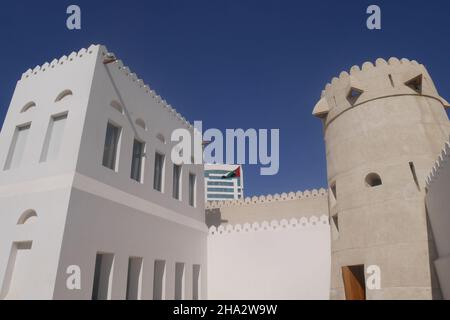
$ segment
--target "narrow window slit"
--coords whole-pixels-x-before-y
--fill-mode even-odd
[[[409,162],[410,169],[415,183],[418,190],[420,191],[421,189],[419,184],[417,175],[414,163],[413,162]]]
[[[392,87],[396,87],[395,86],[392,75],[390,73],[389,76],[390,82]]]

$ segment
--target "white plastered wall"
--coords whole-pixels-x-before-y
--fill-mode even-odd
[[[208,239],[208,294],[210,299],[306,299],[320,299],[325,300],[329,298],[330,275],[330,231],[327,216],[315,217],[259,223],[230,226],[211,227]]]
[[[3,298],[28,299],[52,299],[59,257],[70,193],[70,186],[72,182],[79,150],[82,131],[95,63],[97,59],[95,47],[91,46],[88,50],[83,49],[78,52],[27,71],[17,83],[0,136],[0,284]],[[40,162],[43,147],[51,117],[59,114],[67,114],[67,121],[62,142],[57,159]],[[22,159],[18,167],[5,170],[5,164],[16,127],[30,123],[30,129],[25,145]],[[21,251],[14,262],[14,242],[32,241],[32,248],[27,251]],[[17,224],[22,214],[29,210],[34,210],[37,216],[21,225]],[[57,97],[68,88],[75,94],[67,96],[62,101],[56,101]],[[36,105],[23,113],[21,110],[32,101]]]

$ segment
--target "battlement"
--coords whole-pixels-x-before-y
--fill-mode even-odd
[[[33,69],[29,69],[22,74],[20,81],[24,81],[47,71],[51,71],[51,70],[62,66],[66,63],[70,63],[76,59],[80,59],[86,56],[86,55],[90,55],[96,52],[99,46],[97,45],[91,45],[88,49],[84,48],[81,49],[77,52],[73,52],[68,56],[64,55],[58,59],[53,59],[50,63],[46,62],[42,65],[38,65]]]
[[[428,188],[430,187],[437,178],[440,172],[444,167],[449,160],[450,158],[450,140],[449,138],[449,142],[446,142],[444,148],[443,148],[430,173],[426,179],[426,183]]]
[[[259,204],[270,203],[274,202],[295,200],[304,199],[327,196],[327,190],[322,188],[318,190],[316,189],[310,190],[278,194],[270,195],[263,195],[259,196],[247,197],[244,199],[225,201],[210,201],[205,204],[205,209],[214,209],[227,207],[240,206]]]
[[[212,226],[209,230],[209,236],[217,236],[229,234],[242,233],[247,233],[265,231],[273,231],[291,229],[299,229],[324,225],[329,225],[329,218],[325,215],[321,216],[315,216],[298,218],[293,218],[289,220],[285,219],[279,220],[273,220],[270,222],[266,221],[260,222],[262,223],[255,222],[251,224],[250,223],[231,225],[224,226],[222,225],[218,227]]]
[[[38,65],[33,69],[29,69],[23,73],[20,81],[27,81],[45,72],[50,72],[51,70],[59,68],[68,63],[70,63],[78,59],[82,59],[88,55],[91,55],[99,52],[102,58],[102,61],[108,57],[116,57],[113,53],[109,52],[105,45],[91,45],[87,49],[83,48],[77,52],[73,52],[68,56],[65,55],[58,59],[54,59],[51,63],[46,62],[42,65]],[[171,114],[184,125],[193,130],[192,124],[188,121],[173,107],[146,84],[143,80],[139,78],[137,74],[132,72],[129,67],[125,66],[121,60],[115,59],[114,61],[108,64],[109,69],[110,67],[116,68],[131,81],[133,82],[147,94],[156,101],[159,106]]]
[[[388,61],[381,58],[377,59],[375,63],[369,62],[365,62],[361,67],[357,66],[353,66],[349,72],[343,71],[338,77],[334,77],[331,82],[327,84],[321,95],[321,98],[314,108],[313,115],[322,118],[327,117],[327,124],[346,110],[376,99],[394,96],[402,96],[407,95],[424,96],[438,100],[445,107],[450,107],[449,103],[439,95],[433,82],[431,77],[425,67],[414,60],[409,60],[404,58],[400,60],[392,56]]]

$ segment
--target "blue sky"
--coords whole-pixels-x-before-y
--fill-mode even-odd
[[[2,70],[0,74],[0,123],[2,123],[17,81],[25,70],[94,43],[104,44],[190,121],[203,120],[205,128],[280,128],[280,170],[277,176],[259,176],[259,166],[245,166],[246,195],[288,192],[326,186],[326,166],[321,123],[310,114],[323,87],[334,76],[356,64],[360,65],[365,61],[394,56],[415,59],[426,65],[443,97],[450,99],[450,25],[448,21],[450,6],[449,1],[365,1],[361,0],[331,1],[193,0],[129,1],[1,1],[0,32]],[[66,7],[71,4],[78,4],[82,10],[82,31],[70,31],[66,29]],[[371,4],[378,4],[382,10],[382,31],[369,31],[366,27],[366,7]]]

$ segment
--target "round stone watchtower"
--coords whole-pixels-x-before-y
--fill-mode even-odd
[[[425,192],[425,180],[450,133],[450,124],[444,108],[450,106],[438,93],[432,79],[423,65],[404,59],[391,58],[388,62],[379,58],[375,64],[366,61],[361,68],[353,66],[350,73],[344,72],[327,85],[312,114],[322,120],[324,127],[329,189],[329,207],[332,235],[331,299],[424,299],[439,298],[439,286],[430,262],[434,254],[431,235],[428,230],[427,216],[424,202]]]

